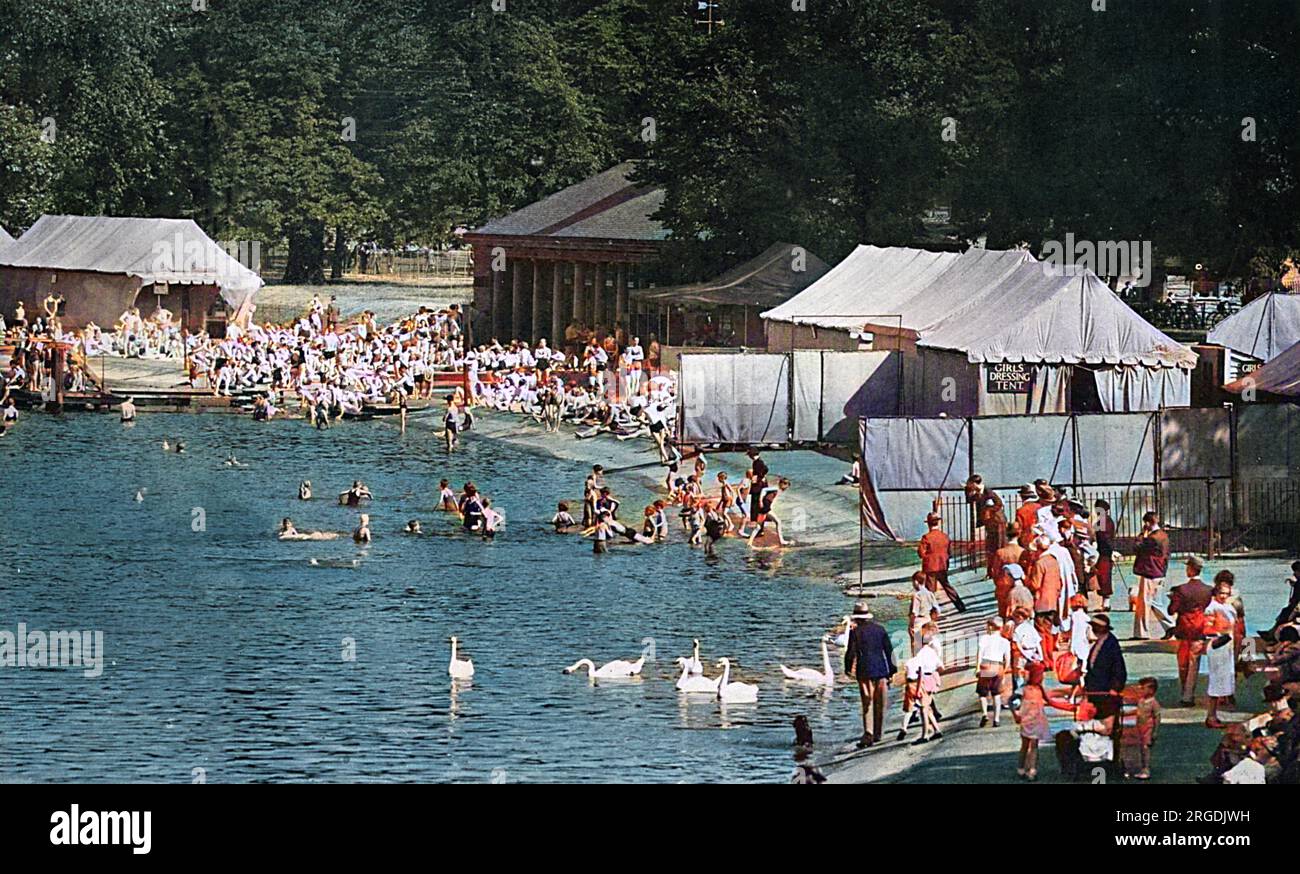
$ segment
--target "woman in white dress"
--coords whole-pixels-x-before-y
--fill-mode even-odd
[[[1219,729],[1226,727],[1219,720],[1217,714],[1219,705],[1235,694],[1235,649],[1232,643],[1232,636],[1238,614],[1231,603],[1232,587],[1228,582],[1215,583],[1211,602],[1205,609],[1205,632],[1207,639],[1208,669],[1209,677],[1207,692],[1207,714],[1205,723],[1207,727]]]

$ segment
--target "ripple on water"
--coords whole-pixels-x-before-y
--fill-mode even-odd
[[[108,659],[98,680],[73,670],[8,670],[0,714],[7,738],[2,780],[189,781],[200,766],[210,781],[784,781],[792,768],[791,720],[803,712],[820,740],[839,740],[856,731],[856,696],[844,687],[829,700],[780,681],[776,663],[816,664],[818,634],[842,616],[848,603],[835,587],[803,575],[814,560],[757,558],[739,543],[723,542],[715,562],[679,543],[592,556],[587,540],[552,535],[543,526],[559,497],[579,494],[585,466],[471,436],[450,459],[427,429],[412,427],[403,438],[388,424],[347,425],[322,434],[291,421],[260,424],[231,416],[149,415],[126,430],[110,417],[86,414],[55,418],[31,414],[0,448],[7,472],[0,513],[7,524],[0,563],[20,570],[0,580],[2,628],[102,630]],[[676,693],[674,657],[687,653],[698,636],[710,675],[717,656],[733,658],[733,676],[762,686],[757,705],[727,705]],[[463,535],[437,507],[437,481],[475,481],[507,513],[507,530],[491,544]],[[349,532],[359,512],[369,512],[376,542],[361,550],[348,541],[281,543],[273,535],[280,518],[290,516],[300,528]],[[577,659],[635,658],[653,651],[641,681],[596,684],[560,670]],[[453,633],[477,666],[473,683],[452,687],[445,669]],[[332,497],[358,477],[369,483],[378,500],[362,510],[337,506]],[[632,480],[610,480],[634,508],[647,497]],[[408,518],[423,519],[429,535],[409,538],[398,533]],[[162,453],[163,437],[185,439],[186,455]],[[317,499],[297,501],[299,480],[311,479]],[[232,451],[248,467],[232,470],[222,463]]]

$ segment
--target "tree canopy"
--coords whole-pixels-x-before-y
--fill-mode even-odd
[[[640,0],[0,0],[0,225],[22,229],[45,212],[192,216],[217,238],[288,242],[292,275],[317,280],[328,240],[446,243],[457,226],[475,226],[627,158],[639,159],[637,178],[667,191],[660,218],[671,233],[664,269],[673,278],[695,278],[755,254],[777,239],[795,240],[833,261],[860,243],[909,244],[924,236],[923,215],[935,205],[949,206],[958,238],[1034,249],[1071,231],[1078,239],[1151,241],[1158,254],[1198,261],[1220,277],[1275,274],[1300,240],[1300,178],[1295,141],[1300,104],[1293,53],[1300,44],[1300,13],[1293,2],[1074,0],[1050,3],[967,0],[718,0],[710,28],[695,2]]]

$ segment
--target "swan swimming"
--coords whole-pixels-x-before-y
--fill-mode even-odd
[[[691,660],[680,656],[676,661],[682,668],[682,673],[675,685],[679,691],[689,693],[699,692],[716,695],[720,678],[711,679],[701,675],[690,675],[690,664]]]
[[[783,675],[788,680],[802,683],[829,687],[834,685],[835,676],[831,666],[827,646],[827,638],[823,636],[821,642],[821,648],[823,660],[823,668],[821,672],[811,668],[790,669],[784,665],[779,665]]]
[[[688,658],[683,658],[678,660],[685,663],[687,673],[691,675],[703,675],[703,666],[700,657],[700,643],[698,639],[693,639],[693,655]]]
[[[587,675],[589,679],[612,679],[634,677],[640,674],[646,658],[643,656],[634,662],[622,660],[613,660],[597,668],[592,660],[584,658],[563,670],[566,674],[573,673],[585,665],[587,669]]]
[[[759,690],[757,685],[740,682],[730,683],[730,660],[724,657],[717,662],[723,669],[716,694],[718,700],[727,703],[747,703],[756,702]]]
[[[454,636],[450,637],[451,647],[451,656],[449,666],[449,675],[455,679],[469,679],[473,677],[474,673],[474,668],[472,660],[466,659],[462,660],[457,658],[457,652],[458,638]]]

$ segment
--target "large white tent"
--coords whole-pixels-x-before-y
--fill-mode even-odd
[[[14,239],[3,226],[0,226],[0,245],[10,242]]]
[[[851,254],[828,271],[822,278],[788,301],[763,313],[764,320],[831,329],[859,331],[867,320],[895,324],[902,305],[958,258],[958,254],[897,247],[858,246]]]
[[[1238,353],[1264,361],[1271,360],[1300,341],[1300,295],[1281,292],[1271,292],[1256,299],[1231,316],[1225,319],[1208,333],[1208,341],[1225,347]]]
[[[962,255],[860,246],[850,258],[850,269],[841,264],[788,303],[763,313],[771,321],[805,322],[871,337],[887,332],[895,338],[876,347],[906,349],[904,367],[884,372],[902,372],[900,415],[920,416],[1066,412],[1071,409],[1140,410],[1188,405],[1195,355],[1138,316],[1092,271],[1065,269],[1035,260],[1027,252],[970,250]]]
[[[252,300],[263,280],[188,219],[44,215],[16,241],[0,245],[0,307],[9,312],[19,300],[38,304],[48,295],[62,296],[65,301],[61,314],[65,327],[81,327],[88,323],[112,324],[127,307],[139,306],[146,317],[157,307],[189,315],[191,329],[207,328],[206,319],[219,297],[238,320],[251,313]]]

